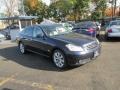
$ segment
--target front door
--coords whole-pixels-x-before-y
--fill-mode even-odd
[[[47,46],[46,48],[47,44],[47,39],[44,38],[44,33],[40,27],[36,26],[34,26],[33,34],[32,45],[33,47],[34,45],[34,49],[36,53],[37,52],[43,55],[48,56],[48,55],[47,52],[48,54],[47,50]]]

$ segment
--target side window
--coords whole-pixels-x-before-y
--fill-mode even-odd
[[[23,31],[24,35],[32,37],[33,35],[33,27],[29,27],[25,28],[25,29],[24,33]]]
[[[25,31],[25,29],[21,31],[20,30],[20,34],[24,35]]]
[[[44,37],[43,36],[44,34],[42,30],[41,29],[41,28],[35,26],[34,29],[33,33],[33,37],[38,38]]]

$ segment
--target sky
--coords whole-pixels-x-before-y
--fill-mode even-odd
[[[3,3],[1,3],[5,0],[0,0],[0,7],[1,5],[0,9],[0,13],[2,13],[4,11],[5,7]],[[50,0],[41,0],[48,5],[50,5]]]
[[[50,0],[41,0],[48,5],[50,5]]]
[[[0,9],[0,13],[3,12],[4,12],[5,7],[3,3],[1,3],[5,0],[0,0],[0,7],[1,5]],[[50,5],[50,0],[41,0],[48,5]],[[119,5],[120,7],[120,0],[117,0],[117,7]],[[110,4],[109,5],[110,7]]]
[[[1,8],[0,6],[0,13],[3,12],[5,7],[4,6],[3,4],[2,6],[2,1],[4,0],[0,0],[1,3],[0,4]]]

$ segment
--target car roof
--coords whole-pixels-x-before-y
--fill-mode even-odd
[[[46,27],[57,26],[63,26],[60,24],[47,24],[43,25],[42,23],[42,25],[40,24],[36,25],[42,27]]]
[[[95,22],[93,21],[80,21],[83,22]]]
[[[119,21],[120,23],[120,20],[113,20],[109,22],[115,22]]]

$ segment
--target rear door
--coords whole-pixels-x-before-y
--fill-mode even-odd
[[[22,42],[23,42],[27,49],[32,49],[32,45],[31,42],[32,44],[33,31],[33,27],[32,26],[25,28],[25,29],[22,34],[23,34],[22,37]]]

